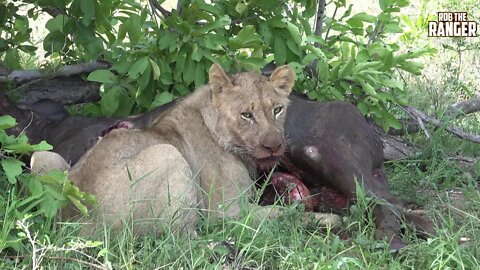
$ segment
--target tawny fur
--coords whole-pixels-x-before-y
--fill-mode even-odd
[[[242,203],[247,204],[251,194],[253,166],[254,160],[281,156],[285,148],[284,126],[288,97],[294,82],[294,72],[287,66],[278,67],[269,79],[254,73],[239,73],[229,78],[219,65],[214,64],[210,70],[209,83],[183,99],[155,120],[145,130],[114,130],[101,139],[70,171],[70,178],[83,191],[89,192],[97,197],[98,203],[95,213],[95,224],[109,223],[118,228],[124,220],[132,216],[134,221],[147,219],[156,220],[174,219],[181,220],[174,228],[192,232],[198,216],[195,212],[197,208],[206,217],[238,216]],[[139,227],[135,227],[136,232],[157,231],[160,227],[156,225],[151,226],[143,224]],[[251,114],[252,118],[248,118],[247,112]]]

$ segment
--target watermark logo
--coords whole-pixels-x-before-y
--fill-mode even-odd
[[[477,37],[478,23],[475,21],[469,21],[468,18],[467,12],[438,12],[438,21],[428,21],[428,36],[431,37]]]

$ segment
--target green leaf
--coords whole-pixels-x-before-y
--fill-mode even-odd
[[[363,62],[359,63],[354,67],[353,72],[354,73],[356,73],[371,69],[376,70],[382,65],[382,62],[378,61],[373,61],[369,62]]]
[[[263,38],[265,42],[265,44],[271,46],[273,42],[273,35],[271,26],[267,23],[265,22],[261,22],[259,25],[259,32]]]
[[[193,46],[193,48],[191,56],[194,61],[198,61],[197,62],[201,60],[203,56],[203,52],[202,52],[201,48],[199,48],[197,44],[194,43],[192,46]]]
[[[371,85],[366,82],[362,81],[360,81],[360,82],[362,86],[363,91],[368,94],[376,97],[377,95],[376,91],[375,90]]]
[[[82,203],[81,202],[80,200],[75,198],[75,197],[68,195],[67,196],[68,200],[84,215],[86,215],[88,214],[88,210],[86,206]]]
[[[126,90],[118,86],[116,86],[106,90],[106,91],[102,96],[100,102],[99,102],[101,107],[102,113],[106,116],[112,116],[115,111],[117,110],[119,103],[119,98],[118,100],[119,93],[120,91],[124,91]]]
[[[345,77],[350,75],[355,65],[355,58],[353,57],[349,57],[349,58],[345,64],[339,69],[338,78],[338,79],[342,79]],[[354,54],[354,48],[352,47],[353,54]]]
[[[64,25],[68,22],[69,18],[67,16],[63,15],[59,15],[47,21],[46,25],[45,23],[45,28],[46,28],[51,32],[56,32],[54,31],[62,32],[63,30]]]
[[[274,51],[274,58],[276,66],[284,64],[286,61],[287,50],[285,42],[279,35],[275,36]]]
[[[238,14],[243,15],[248,9],[247,3],[246,5],[245,2],[241,1],[239,1],[235,7],[235,12],[236,10]]]
[[[137,79],[146,69],[149,63],[149,59],[148,56],[145,56],[135,62],[130,68],[128,72],[128,76],[132,79]]]
[[[231,24],[231,20],[229,16],[228,15],[224,15],[216,20],[212,23],[210,25],[210,23],[205,26],[204,27],[205,32],[209,32],[215,29],[222,29],[226,26],[227,26]]]
[[[400,26],[398,22],[389,22],[391,23],[386,23],[384,26],[384,31],[387,33],[403,33],[403,29]]]
[[[87,78],[88,81],[92,81],[102,83],[115,83],[117,82],[117,78],[115,74],[108,70],[97,70],[90,73]]]
[[[287,22],[287,28],[289,31],[293,39],[296,44],[300,45],[302,40],[302,36],[301,35],[298,27],[292,23],[291,22]]]
[[[302,25],[302,27],[306,36],[308,36],[312,35],[312,30],[309,22],[308,19],[307,19],[303,17],[298,17],[299,20]],[[314,0],[312,0],[312,2],[317,2]]]
[[[34,197],[43,193],[43,186],[39,179],[35,177],[31,177],[29,180],[27,185],[30,192]]]
[[[388,87],[396,89],[403,91],[404,87],[403,81],[402,83],[401,81],[394,79],[386,79],[388,80],[383,80],[383,84]]]
[[[371,106],[376,106],[374,105],[378,104],[378,99],[374,97],[370,96],[368,96],[364,98],[364,101],[366,105]]]
[[[53,150],[53,146],[49,144],[44,140],[41,141],[41,142],[37,144],[31,145],[31,151],[28,152],[41,151],[46,151]]]
[[[390,5],[391,7],[392,2],[391,4],[392,0],[379,0],[379,4],[382,11],[386,10]]]
[[[2,115],[4,116],[0,116],[0,130],[2,130],[14,127],[16,124],[16,120],[12,117],[9,115]]]
[[[88,26],[92,23],[95,16],[95,5],[94,0],[84,0],[80,1],[80,8],[83,13],[82,19],[82,23],[86,26]]]
[[[173,47],[177,47],[178,43],[178,36],[176,33],[168,31],[162,31],[157,35],[159,35],[158,40],[158,47],[161,51],[162,50]]]
[[[43,198],[41,202],[40,203],[40,209],[44,214],[47,218],[51,218],[55,217],[56,214],[61,205],[59,201],[55,200],[52,196],[43,196]]]
[[[11,49],[6,51],[4,59],[4,63],[9,67],[13,69],[22,69],[20,62],[20,55],[18,50],[16,49]]]
[[[238,32],[237,36],[229,39],[229,45],[231,49],[236,50],[242,48],[256,48],[260,47],[263,43],[259,34],[255,32],[255,27],[252,25],[248,25]]]
[[[330,70],[327,62],[322,59],[319,59],[317,63],[317,67],[318,75],[324,81],[328,81],[330,78]]]
[[[154,100],[151,105],[151,109],[153,109],[170,102],[174,99],[174,96],[170,93],[165,91],[156,96]]]
[[[198,62],[195,68],[195,76],[194,80],[195,84],[195,87],[197,87],[201,86],[205,84],[205,73],[206,75],[204,63],[203,61],[200,62]]]
[[[192,58],[188,58],[186,62],[185,68],[183,71],[183,79],[186,85],[188,85],[192,83],[194,81],[195,77],[195,69],[196,65],[193,59]]]
[[[370,15],[364,12],[363,12],[356,14],[352,16],[349,20],[357,20],[371,23],[375,23],[377,18],[375,17],[377,16]]]
[[[10,184],[15,184],[17,180],[16,177],[20,175],[22,172],[22,166],[26,165],[22,161],[15,159],[11,158],[7,158],[2,160],[1,159],[1,164],[7,178]]]
[[[398,67],[406,71],[416,75],[421,75],[421,72],[423,68],[423,66],[421,63],[413,61],[406,61],[399,64]]]
[[[153,76],[154,80],[158,80],[159,79],[161,74],[160,69],[157,63],[151,59],[150,60],[149,58],[150,62],[153,72]]]
[[[120,74],[123,75],[127,73],[132,64],[130,60],[128,60],[124,57],[125,58],[120,59],[115,63],[112,66],[110,70],[115,71]]]
[[[137,80],[138,89],[140,93],[144,93],[146,91],[152,91],[152,89],[148,89],[148,86],[151,80],[152,70],[151,63],[150,65],[150,60],[149,58],[149,63],[146,68],[141,74]]]
[[[301,81],[305,79],[304,70],[305,66],[297,62],[290,62],[288,65],[293,69],[296,74],[296,78]]]
[[[124,117],[128,116],[131,112],[132,107],[134,103],[134,101],[130,96],[127,91],[119,91],[117,95],[118,103],[118,105],[115,111],[112,115],[116,117]],[[151,91],[154,89],[148,89]]]
[[[384,123],[383,127],[385,131],[386,132],[387,132],[389,128],[400,129],[401,129],[401,124],[393,115],[386,111],[383,111],[383,115],[382,113]]]
[[[308,54],[303,58],[302,63],[304,65],[308,65],[312,63],[316,58],[317,60],[317,56],[315,54],[311,53]]]
[[[140,40],[142,32],[141,31],[142,27],[141,26],[141,22],[140,17],[136,14],[130,14],[130,17],[124,23],[126,26],[126,30],[128,34],[131,44],[137,44]]]
[[[273,27],[278,28],[286,28],[287,26],[287,20],[284,18],[280,16],[276,16],[269,20],[268,19],[269,24]]]
[[[297,56],[301,56],[302,54],[302,52],[299,47],[298,44],[289,39],[287,39],[286,42],[286,44],[288,48],[292,52]]]
[[[312,16],[316,14],[317,6],[317,1],[315,0],[306,0],[306,3],[304,11],[302,14],[307,18],[311,18]]]

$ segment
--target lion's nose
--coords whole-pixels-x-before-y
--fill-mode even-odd
[[[267,139],[262,142],[262,147],[263,147],[268,150],[273,154],[280,154],[283,144],[281,140],[275,139],[269,138],[271,139]]]

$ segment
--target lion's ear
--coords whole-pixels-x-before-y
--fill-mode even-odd
[[[221,66],[215,63],[211,67],[209,71],[209,84],[214,85],[214,86],[219,88],[220,89],[233,86],[232,85],[232,84],[226,73],[224,71]]]
[[[286,94],[288,95],[292,90],[294,84],[295,78],[295,74],[293,70],[287,65],[284,65],[279,67],[274,70],[270,77],[270,81],[273,83],[275,88],[280,90]]]

